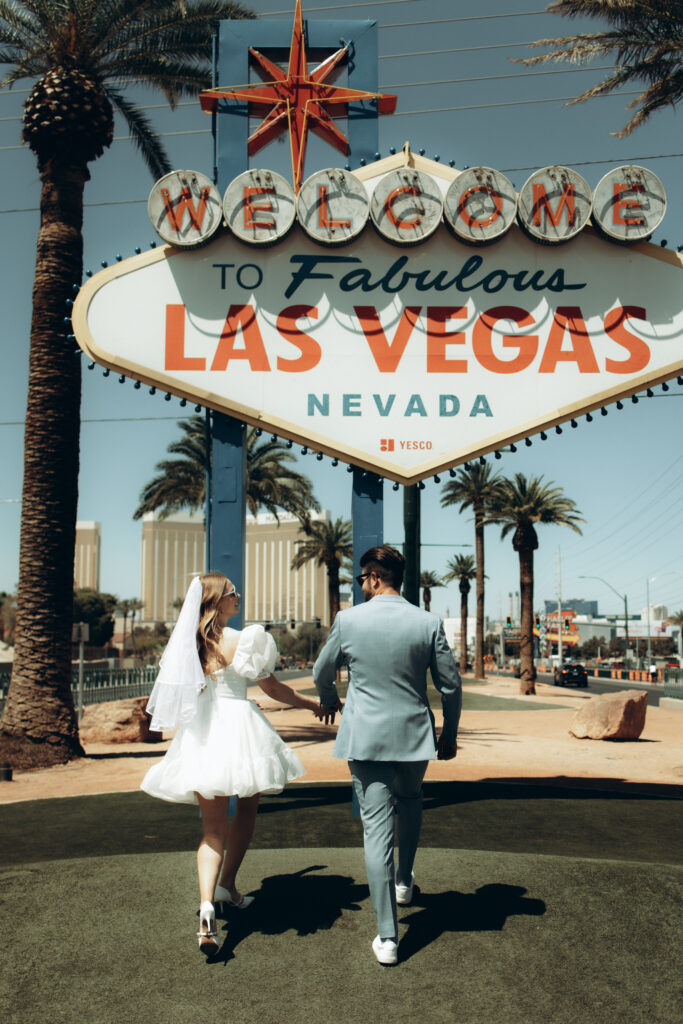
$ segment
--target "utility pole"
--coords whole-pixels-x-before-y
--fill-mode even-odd
[[[559,545],[558,547],[558,577],[558,591],[557,608],[558,624],[557,628],[558,642],[558,668],[561,669],[563,664],[563,648],[562,625],[562,612],[561,589],[561,553]]]

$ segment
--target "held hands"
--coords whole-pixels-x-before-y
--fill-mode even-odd
[[[321,704],[319,704],[313,714],[324,724],[334,724],[335,718],[337,712],[342,713],[343,709],[343,705],[342,701],[338,699],[336,703],[330,707],[326,707]]]
[[[457,742],[452,744],[446,741],[445,737],[442,734],[439,738],[437,746],[437,760],[449,760],[455,758],[457,753]]]

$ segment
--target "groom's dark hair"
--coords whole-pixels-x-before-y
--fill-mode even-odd
[[[395,590],[400,591],[403,580],[405,564],[405,557],[396,549],[388,545],[380,545],[368,549],[362,556],[360,560],[361,569],[375,571],[376,575]]]

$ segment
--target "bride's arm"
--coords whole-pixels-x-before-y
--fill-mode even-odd
[[[258,681],[259,685],[266,695],[286,705],[297,707],[312,711],[319,718],[323,713],[320,704],[299,694],[287,684],[283,683],[272,674],[264,679]]]

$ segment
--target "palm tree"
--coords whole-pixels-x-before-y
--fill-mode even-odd
[[[533,596],[534,582],[533,553],[539,547],[535,524],[542,523],[568,526],[577,532],[582,533],[577,523],[583,521],[573,501],[564,495],[561,488],[543,482],[543,477],[529,477],[517,472],[513,480],[504,479],[488,521],[503,525],[501,536],[502,540],[513,530],[512,545],[519,556],[520,576],[521,621],[520,626],[520,693],[525,694],[535,694],[536,673],[533,654]]]
[[[123,635],[121,647],[123,657],[125,657],[126,637],[126,628],[128,616],[130,615],[134,604],[137,604],[136,599],[124,599],[118,601],[116,605],[115,610],[121,614],[123,619]]]
[[[160,474],[144,486],[140,498],[140,503],[134,514],[136,520],[146,513],[159,510],[161,519],[182,508],[197,510],[204,507],[206,490],[206,425],[202,416],[194,416],[178,422],[184,436],[168,445],[167,452],[182,457],[160,461],[155,468]],[[248,427],[247,432],[247,506],[254,516],[260,508],[264,508],[278,519],[278,509],[293,513],[303,520],[310,509],[318,510],[319,506],[314,496],[311,481],[289,465],[297,460],[283,441],[262,436],[256,428]]]
[[[429,612],[431,604],[431,589],[444,586],[442,579],[435,573],[431,571],[422,571],[420,575],[420,586],[423,590],[423,601],[425,610]]]
[[[484,546],[484,528],[489,510],[496,499],[501,483],[501,476],[493,473],[490,463],[476,463],[459,469],[455,478],[447,482],[442,490],[441,503],[442,507],[457,505],[459,513],[470,507],[474,515],[476,578],[476,623],[474,669],[475,677],[484,678],[484,617],[485,595]]]
[[[292,560],[291,567],[294,571],[310,561],[315,561],[318,566],[326,565],[328,581],[329,615],[329,626],[333,624],[340,605],[340,570],[346,561],[353,557],[352,526],[350,521],[338,518],[333,522],[322,520],[308,521],[305,526],[306,539],[297,542],[297,550]]]
[[[683,649],[683,609],[668,616],[668,620],[673,626],[678,626],[680,631],[679,638],[679,647],[678,645],[679,654]]]
[[[447,571],[443,579],[445,583],[458,580],[461,597],[460,616],[460,670],[463,674],[467,668],[467,630],[468,608],[468,597],[470,589],[470,581],[476,578],[475,558],[471,555],[458,555],[447,562]]]
[[[601,83],[588,89],[570,101],[569,105],[610,93],[627,84],[645,84],[645,90],[627,105],[627,109],[640,108],[616,135],[621,138],[629,135],[652,114],[663,106],[676,106],[683,95],[683,3],[679,0],[556,0],[546,8],[549,12],[570,17],[593,17],[605,22],[609,27],[599,32],[539,40],[530,45],[554,48],[546,54],[516,61],[528,65],[562,61],[582,63],[597,57],[607,57],[615,64]]]
[[[129,601],[129,609],[131,617],[131,633],[130,631],[133,653],[133,657],[135,657],[137,653],[134,624],[137,612],[141,612],[144,607],[144,603],[137,599],[133,599]]]
[[[171,169],[162,144],[146,118],[122,91],[129,83],[161,89],[172,107],[181,94],[195,94],[210,83],[211,42],[218,18],[254,16],[227,0],[9,0],[0,0],[0,63],[10,66],[0,85],[10,86],[26,77],[34,82],[23,109],[23,139],[35,154],[42,185],[33,296],[25,441],[15,659],[10,687],[0,727],[0,758],[19,768],[60,763],[82,755],[71,691],[71,616],[79,454],[80,363],[63,325],[68,303],[82,277],[83,188],[90,175],[87,167],[113,142],[114,108],[121,114],[154,179]]]

